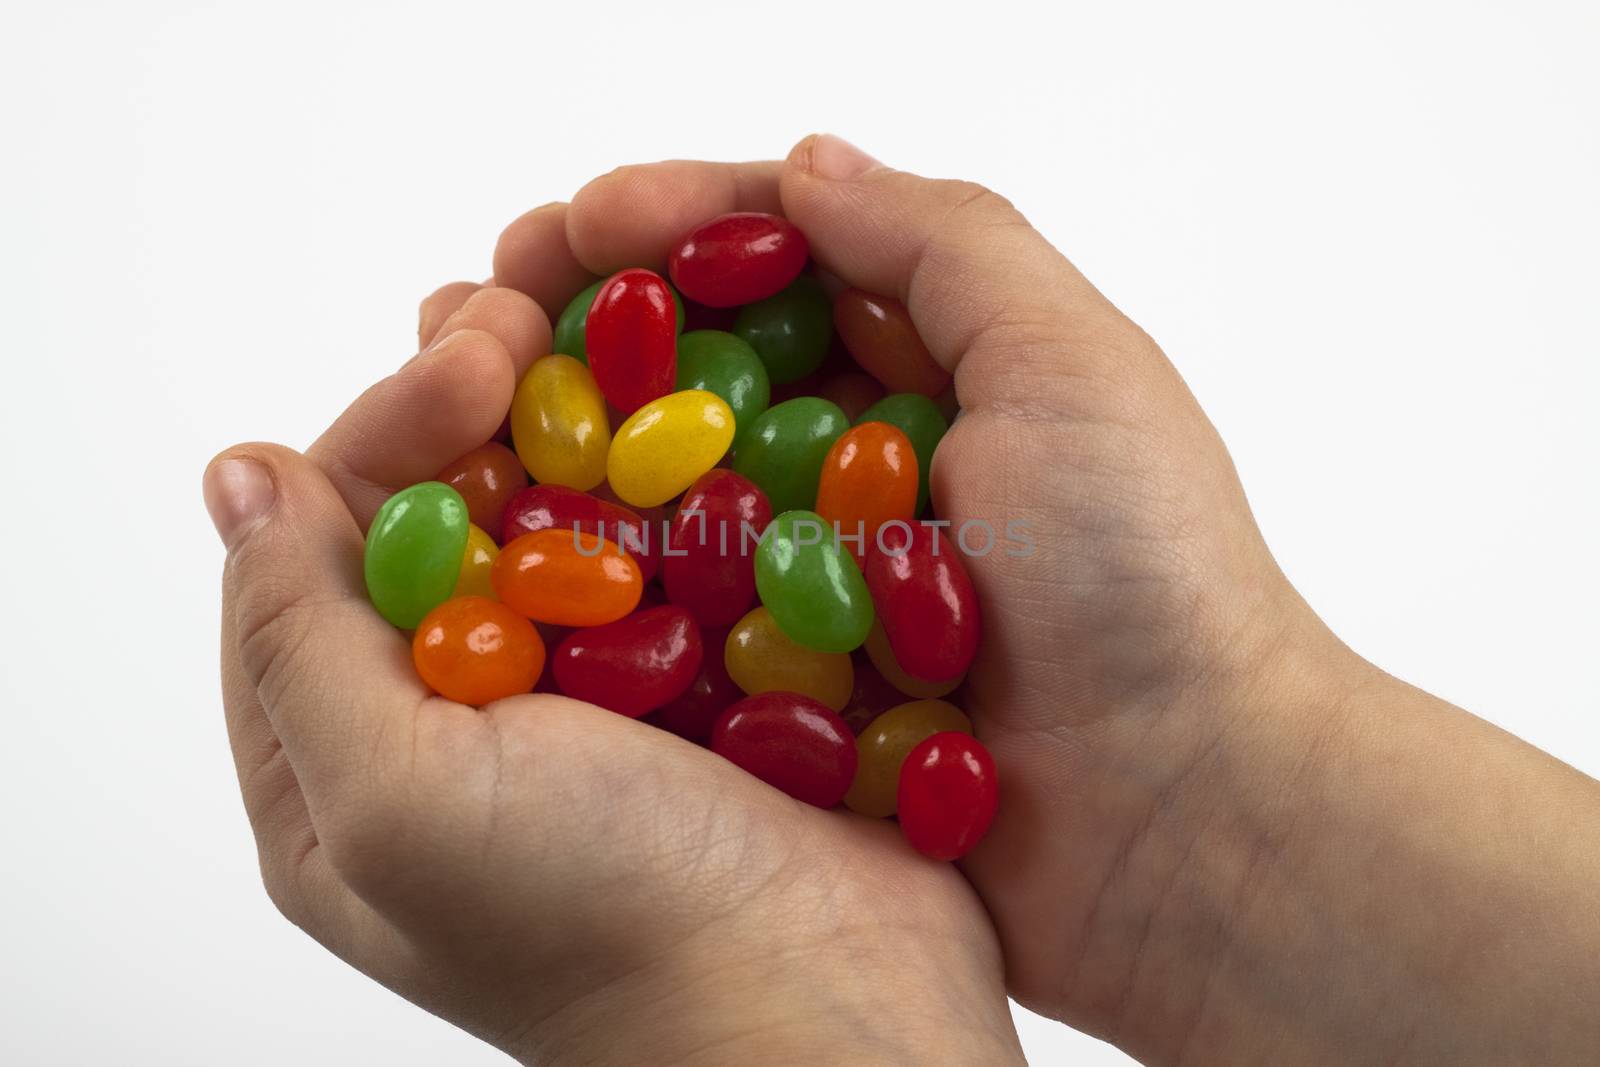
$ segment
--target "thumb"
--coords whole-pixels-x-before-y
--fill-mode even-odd
[[[806,234],[817,261],[851,285],[904,302],[932,356],[954,375],[961,407],[1067,413],[1085,378],[1126,380],[1128,372],[1166,366],[1155,344],[1103,296],[1004,197],[972,182],[928,179],[887,167],[841,139],[824,133],[806,138],[791,151],[780,179],[784,213]]]

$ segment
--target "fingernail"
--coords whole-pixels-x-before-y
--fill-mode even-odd
[[[831,134],[823,133],[810,138],[802,159],[795,159],[797,163],[810,172],[826,179],[841,181],[853,180],[882,167],[881,163],[846,140]]]
[[[246,458],[229,458],[214,463],[207,469],[203,481],[203,494],[206,507],[223,544],[230,548],[239,536],[264,518],[274,504],[275,488],[270,474],[260,462]]]

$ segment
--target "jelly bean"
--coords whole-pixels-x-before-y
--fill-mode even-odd
[[[899,301],[854,289],[846,289],[833,301],[833,322],[844,344],[859,365],[892,392],[935,396],[951,384],[951,375],[935,361],[918,334],[908,312]]]
[[[514,494],[528,484],[527,474],[521,462],[515,453],[501,444],[491,441],[468,452],[443,468],[433,479],[450,486],[460,493],[466,504],[471,522],[486,532],[497,535],[501,528],[501,520],[506,504]]]
[[[715,308],[692,301],[685,301],[686,315],[685,332],[708,329],[726,332],[731,332],[733,325],[737,318],[738,307]]]
[[[702,628],[702,641],[704,652],[699,670],[684,692],[661,707],[655,715],[655,721],[664,728],[686,739],[700,743],[708,742],[714,725],[726,709],[746,695],[732,680],[726,669],[724,649],[729,628],[718,628]]]
[[[809,397],[817,394],[821,380],[818,373],[812,373],[794,381],[772,386],[769,402],[769,407],[800,397]]]
[[[769,692],[745,698],[728,709],[715,725],[710,748],[763,781],[804,802],[824,809],[836,806],[848,790],[856,770],[857,754],[853,736],[836,713],[812,698],[793,692]]]
[[[558,485],[537,485],[521,490],[507,504],[503,518],[502,539],[506,544],[523,534],[549,528],[578,529],[609,540],[635,559],[644,582],[649,582],[656,573],[661,561],[660,553],[664,532],[660,522],[652,523],[626,507],[595,495]]]
[[[847,654],[821,652],[795,643],[780,630],[767,607],[758,607],[745,615],[730,631],[725,646],[725,663],[729,675],[744,692],[751,695],[771,691],[786,691],[804,694],[837,711],[845,707],[853,691],[853,669],[851,659]]]
[[[728,307],[751,303],[777,293],[799,276],[809,254],[805,236],[782,216],[757,213],[730,213],[706,221],[687,233],[669,253],[669,275],[690,300],[712,307]]]
[[[846,653],[862,645],[873,623],[873,602],[854,558],[835,540],[833,528],[813,511],[789,511],[777,516],[763,535],[756,552],[755,567],[757,592],[781,630],[797,643],[823,652]]]
[[[604,397],[626,415],[675,389],[677,314],[667,283],[653,272],[639,267],[617,272],[602,285],[589,312],[586,327],[586,346],[589,366]]]
[[[800,397],[773,406],[754,420],[734,459],[733,469],[759,486],[767,495],[774,512],[814,508],[823,463],[833,443],[848,429],[848,422],[835,404],[815,397]]]
[[[876,668],[863,649],[852,654],[854,682],[851,695],[840,715],[855,734],[859,735],[871,722],[888,709],[906,701],[906,695],[889,683]]]
[[[492,568],[499,551],[496,542],[479,526],[473,524],[469,526],[467,539],[452,597],[476,596],[493,599],[494,595],[491,577]]]
[[[854,423],[861,414],[885,395],[884,387],[872,377],[859,371],[840,373],[829,378],[818,386],[815,394],[838,405],[848,420]]]
[[[503,605],[483,597],[465,596],[449,600],[432,609],[419,623],[412,642],[414,664],[422,680],[439,695],[456,702],[476,706],[531,691],[539,678],[545,661],[545,648],[532,623]]]
[[[624,617],[638,604],[643,587],[637,562],[612,543],[587,532],[551,528],[522,535],[505,545],[492,570],[492,582],[500,601],[529,618],[558,625],[580,627],[602,625]]]
[[[727,469],[714,469],[701,476],[687,491],[672,522],[667,551],[662,562],[662,583],[670,600],[688,610],[702,626],[727,626],[746,614],[756,597],[755,561],[756,543],[771,521],[771,507],[761,490],[739,474]]]
[[[855,420],[857,425],[873,421],[886,422],[899,428],[910,441],[918,461],[919,483],[917,514],[921,514],[927,506],[929,479],[936,447],[948,428],[948,422],[930,398],[913,393],[895,393],[887,396],[870,407]]]
[[[958,680],[969,667],[980,643],[981,621],[975,589],[955,546],[936,526],[889,524],[868,554],[865,576],[896,663],[912,678],[935,682]]]
[[[791,382],[817,370],[827,353],[832,329],[830,303],[821,283],[812,276],[800,276],[779,293],[742,307],[732,331],[750,344],[766,366],[771,382],[776,385]]]
[[[604,400],[588,368],[571,356],[556,354],[537,359],[524,376],[514,396],[511,412],[515,450],[529,473],[540,483],[563,485],[586,491],[604,479],[606,459],[612,439]]]
[[[709,391],[721,397],[730,407],[736,423],[735,444],[757,416],[767,409],[770,398],[770,386],[764,365],[751,347],[734,334],[715,330],[697,330],[685,334],[678,340],[676,385],[679,390],[697,389]]]
[[[873,627],[869,633],[863,647],[871,664],[888,683],[903,695],[919,699],[943,698],[961,685],[962,677],[942,682],[929,682],[914,678],[907,674],[895,659],[880,619],[875,619]]]
[[[366,540],[364,570],[366,587],[373,604],[385,619],[401,629],[414,629],[428,612],[449,598],[457,582],[468,537],[469,518],[465,502],[457,491],[440,482],[424,482],[410,487],[388,498],[373,521]]]
[[[942,732],[926,738],[910,751],[902,766],[897,792],[897,812],[902,833],[916,850],[936,860],[956,860],[971,850],[988,831],[998,807],[998,777],[992,756],[979,740],[960,732]]]
[[[849,547],[859,564],[864,562],[867,550],[876,542],[880,528],[889,521],[908,522],[914,518],[919,481],[917,460],[907,437],[896,427],[884,422],[868,422],[851,428],[834,443],[824,461],[818,489],[816,512],[839,532],[841,543]]]
[[[735,430],[734,416],[727,403],[715,394],[702,390],[684,390],[656,399],[639,408],[618,429],[607,462],[607,480],[611,489],[627,504],[646,507],[662,504],[686,490],[698,477],[716,465],[730,447]]]
[[[566,638],[556,650],[553,668],[556,682],[565,695],[601,706],[635,719],[682,695],[700,670],[703,654],[700,629],[686,611],[673,605],[642,610],[610,624],[577,630]]]
[[[553,351],[571,356],[583,362],[588,362],[585,338],[588,313],[606,279],[602,279],[587,287],[570,301],[559,317],[554,330]],[[687,318],[684,303],[676,290],[671,290],[675,306],[677,330],[681,333]]]
[[[876,718],[857,736],[858,766],[855,778],[845,798],[846,805],[858,813],[874,817],[887,817],[895,813],[900,772],[906,757],[915,746],[934,734],[950,731],[972,734],[971,722],[959,709],[942,700],[920,700],[897,705]]]

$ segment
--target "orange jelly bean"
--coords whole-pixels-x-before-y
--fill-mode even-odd
[[[446,601],[428,613],[419,624],[413,639],[413,661],[422,680],[439,695],[460,703],[479,706],[532,690],[546,662],[544,644],[532,623],[500,603],[479,596],[463,596]]]
[[[833,311],[834,325],[846,347],[862,369],[884,384],[890,393],[916,393],[932,397],[943,391],[951,383],[951,376],[934,359],[921,339],[905,307],[898,300],[848,288],[835,299]]]
[[[582,627],[603,625],[621,619],[635,609],[642,595],[642,579],[637,562],[611,542],[592,533],[562,528],[547,528],[517,537],[502,548],[490,576],[498,599],[521,614],[536,621],[563,626]]]
[[[895,814],[900,771],[909,752],[928,737],[941,732],[955,731],[971,735],[972,727],[968,717],[954,706],[942,700],[928,699],[899,704],[878,716],[857,737],[858,762],[855,777],[845,799],[846,806],[857,813],[880,818]]]
[[[861,563],[883,524],[896,519],[908,523],[915,518],[919,480],[917,459],[908,437],[897,427],[883,422],[866,422],[852,428],[835,441],[824,460],[817,497],[816,513],[838,529],[842,546],[850,548]]]

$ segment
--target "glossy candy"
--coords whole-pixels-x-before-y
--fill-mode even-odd
[[[814,508],[823,463],[834,442],[848,429],[848,422],[835,404],[815,397],[800,397],[773,406],[755,419],[735,456],[732,468],[764,490],[775,513]]]
[[[520,459],[512,450],[497,442],[491,441],[468,452],[445,467],[433,479],[451,486],[464,498],[471,523],[492,535],[498,535],[505,506],[513,495],[528,484],[527,474]]]
[[[733,471],[719,468],[706,472],[687,490],[672,521],[667,553],[662,562],[662,584],[670,600],[688,610],[702,626],[726,626],[738,620],[749,610],[756,597],[755,559],[757,542],[772,520],[771,509],[764,494],[753,483]]]
[[[524,489],[510,499],[503,514],[502,541],[508,543],[523,534],[549,528],[557,528],[570,531],[575,528],[607,539],[635,558],[644,582],[650,582],[660,566],[663,529],[659,523],[653,524],[627,507],[599,497],[560,485],[538,485]]]
[[[495,597],[491,579],[492,568],[499,551],[496,543],[479,525],[471,524],[469,530],[456,583],[452,593],[453,597],[477,596],[491,599]]]
[[[677,312],[668,283],[650,270],[632,267],[612,275],[600,288],[588,313],[585,336],[588,361],[598,387],[606,399],[625,415],[673,391],[676,379]]]
[[[381,507],[367,534],[364,562],[365,584],[374,606],[387,621],[402,629],[414,629],[428,612],[450,597],[458,579],[468,536],[469,519],[466,504],[458,492],[443,483],[427,481],[396,493]]]
[[[958,680],[969,667],[977,651],[982,629],[976,593],[957,548],[938,528],[920,523],[912,525],[892,524],[885,527],[868,557],[865,576],[896,663],[913,678],[933,682]]]
[[[563,693],[636,719],[682,695],[700,671],[703,653],[700,629],[686,611],[673,605],[642,610],[614,622],[573,632],[557,647],[553,662],[554,678]]]
[[[942,700],[921,700],[898,704],[874,719],[857,737],[858,766],[855,778],[845,798],[846,805],[858,813],[874,817],[886,817],[895,814],[901,767],[911,750],[928,737],[947,731],[972,734],[971,722],[959,709]]]
[[[725,662],[730,677],[748,695],[777,690],[802,693],[837,711],[845,707],[851,696],[854,682],[851,658],[846,654],[822,652],[799,645],[781,632],[767,607],[758,607],[745,615],[730,631],[725,646]]]
[[[702,628],[701,635],[704,652],[699,670],[688,686],[680,695],[663,705],[655,714],[655,721],[664,728],[689,740],[701,743],[709,741],[714,725],[726,709],[746,695],[730,677],[726,668],[724,651],[729,628]]]
[[[588,286],[570,301],[559,317],[554,329],[552,351],[569,355],[583,362],[588,362],[585,334],[588,314],[596,296],[606,280],[602,279]],[[684,304],[676,290],[671,290],[674,301],[676,328],[679,333],[683,331],[687,316]]]
[[[504,546],[490,576],[500,602],[537,621],[576,627],[597,626],[616,621],[631,612],[641,599],[642,583],[637,563],[611,543],[589,533],[553,528],[522,535]]]
[[[732,443],[735,427],[733,414],[725,400],[705,390],[685,390],[656,399],[635,411],[618,429],[606,464],[608,486],[627,504],[644,507],[662,504],[683,492],[700,476],[717,464]]]
[[[815,391],[817,395],[838,405],[848,419],[853,423],[872,405],[884,397],[885,389],[876,379],[859,371],[850,371],[834,375],[821,382]]]
[[[448,600],[431,610],[419,623],[412,642],[414,664],[423,681],[442,697],[475,707],[533,690],[546,659],[543,643],[532,623],[499,603],[482,597],[466,596]]]
[[[730,213],[708,220],[687,233],[670,252],[669,273],[674,283],[689,299],[711,307],[728,307],[753,303],[777,293],[796,278],[805,265],[809,249],[805,237],[793,224],[779,216],[759,213]]]
[[[770,692],[745,698],[728,709],[714,727],[710,748],[745,770],[796,799],[825,809],[836,806],[849,788],[856,770],[857,754],[853,736],[836,713],[812,698],[793,692]]]
[[[964,676],[941,682],[931,682],[911,677],[899,664],[895,658],[884,630],[881,619],[876,619],[863,647],[871,664],[885,681],[905,696],[917,699],[932,699],[944,697],[959,687]]]
[[[588,368],[570,356],[557,354],[539,358],[523,377],[513,399],[511,415],[516,452],[529,473],[538,483],[563,485],[588,491],[604,479],[611,434],[604,400]]]
[[[899,428],[909,440],[917,458],[919,470],[919,484],[917,514],[922,514],[928,503],[928,486],[934,453],[949,424],[935,403],[927,397],[912,393],[895,393],[887,396],[870,407],[856,421],[857,425],[873,421],[886,422]]]
[[[850,697],[840,714],[852,731],[858,735],[875,719],[890,708],[907,701],[906,695],[889,683],[876,668],[863,649],[852,654],[854,683]]]
[[[736,423],[735,447],[741,434],[770,403],[770,387],[765,367],[752,348],[735,334],[714,330],[696,330],[685,334],[679,339],[676,386],[679,390],[696,389],[709,391],[719,396],[728,404]]]
[[[844,344],[859,365],[892,392],[936,396],[950,384],[952,376],[935,361],[918,334],[908,312],[899,301],[854,289],[846,289],[833,301],[833,322]]]
[[[908,522],[914,519],[919,481],[917,460],[909,441],[898,428],[883,422],[869,422],[853,427],[836,441],[825,458],[819,483],[816,512],[839,531],[841,544],[852,552],[858,563],[863,563],[868,549],[875,545],[880,527],[893,520]]]
[[[937,860],[957,860],[971,850],[988,831],[998,807],[998,780],[994,760],[982,743],[962,732],[941,732],[927,738],[910,751],[902,766],[897,793],[897,812],[901,829],[909,843],[924,855]]]
[[[831,329],[831,308],[826,292],[816,278],[802,275],[780,292],[742,308],[732,330],[753,348],[766,366],[770,380],[775,386],[793,382],[817,370],[827,353]]]
[[[755,564],[757,591],[783,633],[801,645],[824,652],[846,653],[862,645],[873,622],[873,603],[860,571],[852,556],[836,541],[832,526],[812,511],[792,511],[777,515],[763,536],[757,550]]]

